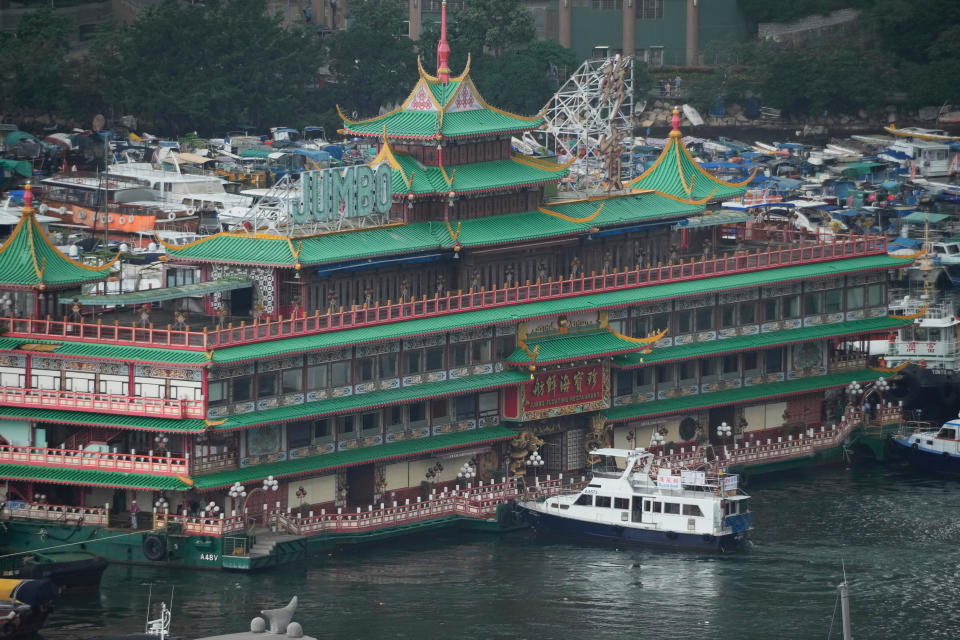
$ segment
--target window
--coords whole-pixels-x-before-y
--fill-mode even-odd
[[[753,300],[748,302],[744,302],[739,305],[739,325],[753,324],[756,320],[756,304]]]
[[[342,439],[351,439],[355,437],[355,433],[354,416],[348,415],[340,418],[339,431],[339,437]]]
[[[686,381],[695,380],[697,376],[697,365],[696,361],[689,360],[683,361],[679,364],[679,373],[681,382]]]
[[[629,498],[614,498],[614,503],[613,508],[618,509],[625,509],[623,510],[629,509]]]
[[[476,395],[467,395],[465,396],[459,396],[455,398],[455,412],[457,421],[473,419],[476,415]]]
[[[476,340],[471,343],[472,361],[475,364],[486,363],[491,361],[491,344],[490,340]]]
[[[688,504],[682,504],[682,514],[686,516],[703,517],[703,513],[698,505]]]
[[[363,358],[357,361],[357,367],[358,381],[362,383],[374,380],[375,376],[374,372],[375,370],[375,358],[371,357]]]
[[[338,361],[330,364],[329,381],[331,387],[343,387],[351,384],[350,369],[350,361]]]
[[[761,306],[762,312],[762,321],[767,322],[779,320],[778,314],[779,300],[775,298],[764,300]]]
[[[674,381],[673,365],[662,365],[657,367],[657,380],[658,384],[672,384]]]
[[[402,430],[404,426],[403,421],[403,407],[396,404],[395,406],[389,407],[385,410],[386,422],[387,431],[397,431]]]
[[[792,295],[784,298],[783,302],[784,318],[793,318],[800,317],[801,313],[801,299],[799,295]]]
[[[662,509],[663,503],[662,503],[658,501],[654,501],[653,504],[653,512],[656,513],[661,513]]]
[[[692,311],[680,311],[676,314],[677,320],[677,334],[683,334],[688,333],[692,331]]]
[[[417,374],[423,371],[422,360],[423,350],[412,350],[404,353],[404,374],[411,375]]]
[[[847,310],[860,309],[864,307],[864,291],[863,287],[852,287],[847,290]]]
[[[765,373],[777,373],[782,372],[782,352],[780,348],[775,348],[764,351]]]
[[[653,385],[653,369],[648,367],[647,367],[636,370],[636,385],[638,389],[650,389]]]
[[[501,336],[496,338],[496,360],[506,360],[513,352],[516,348],[515,336]]]
[[[258,377],[257,387],[258,391],[258,398],[266,398],[276,395],[278,379],[279,377],[275,371],[270,373],[260,373]]]
[[[666,514],[671,514],[680,515],[680,503],[664,503],[664,508],[663,512]]]
[[[307,368],[307,388],[310,390],[318,390],[327,388],[328,384],[328,365],[324,364],[323,365],[311,366]]]
[[[312,440],[312,422],[295,422],[287,424],[287,431],[288,449],[294,449],[310,445]]]
[[[426,402],[421,402],[409,405],[408,410],[410,424],[413,425],[420,424],[426,421]]]
[[[478,394],[478,404],[479,414],[482,416],[499,415],[499,392],[496,391],[489,392]]]
[[[616,390],[615,395],[620,396],[630,395],[633,390],[633,372],[622,371],[617,374],[616,383]]]
[[[470,364],[469,351],[467,343],[459,343],[451,346],[451,350],[452,366],[457,367],[461,367]]]
[[[696,311],[696,331],[706,331],[714,328],[714,315],[712,307],[704,307]]]
[[[314,424],[314,439],[324,441],[332,439],[333,433],[333,419],[319,419]]]
[[[99,392],[103,394],[116,395],[128,395],[129,383],[124,381],[106,380],[101,379],[99,383]]]
[[[737,323],[736,318],[736,307],[733,305],[726,305],[721,308],[721,328],[730,328],[736,326]]]
[[[823,313],[823,292],[811,292],[806,294],[805,299],[805,314],[818,314]]]
[[[387,353],[379,356],[379,375],[381,379],[395,378],[398,374],[398,353]]]
[[[445,347],[441,346],[430,348],[425,350],[426,364],[426,371],[436,371],[444,368],[444,353]]]
[[[751,352],[746,352],[742,354],[743,360],[743,368],[745,372],[756,372],[759,368],[757,352],[753,351]]]
[[[706,379],[716,375],[718,370],[718,360],[715,358],[711,358],[700,361],[701,371],[701,376]]]
[[[638,0],[637,13],[637,19],[642,20],[654,20],[663,18],[663,0]],[[662,65],[662,59],[660,63]],[[662,49],[661,56],[662,57]]]
[[[363,435],[369,435],[380,431],[381,425],[381,417],[380,412],[369,412],[361,415],[361,422]]]
[[[298,393],[302,391],[302,370],[298,368],[296,369],[289,369],[282,372],[281,378],[282,394]]]
[[[610,508],[612,503],[611,497],[607,496],[601,496],[597,495],[595,499],[595,506],[598,507]]]
[[[445,397],[440,399],[437,399],[430,402],[431,419],[434,424],[446,422],[449,414],[448,400]]]
[[[251,378],[247,377],[240,378],[232,379],[232,402],[238,402],[247,401],[252,399]]]
[[[866,306],[871,307],[879,306],[884,304],[884,284],[872,284],[867,287],[866,298]]]
[[[838,289],[834,289],[824,292],[824,296],[823,313],[836,313],[842,311],[842,290]]]
[[[581,494],[577,499],[574,504],[580,506],[593,506],[593,496],[589,494]]]
[[[739,365],[738,356],[734,354],[723,356],[721,360],[722,362],[722,374],[735,374],[739,372]]]
[[[210,405],[228,402],[228,390],[227,381],[214,381],[208,383],[208,401]]]

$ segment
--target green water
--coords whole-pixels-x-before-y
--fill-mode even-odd
[[[173,630],[188,638],[244,630],[258,609],[277,606],[296,593],[302,600],[297,616],[307,634],[326,639],[407,638],[613,639],[642,638],[795,639],[828,638],[843,559],[850,584],[854,637],[859,639],[960,638],[960,607],[954,606],[960,575],[960,481],[916,474],[902,467],[869,466],[850,470],[838,467],[801,472],[753,482],[748,491],[754,496],[754,548],[749,552],[727,555],[615,548],[542,540],[524,532],[503,537],[453,533],[318,557],[303,565],[257,574],[152,570],[145,567],[112,566],[106,571],[99,593],[63,600],[42,634],[49,640],[102,638],[105,629],[111,633],[142,630],[148,585],[164,597],[175,584]],[[833,637],[840,638],[838,610]]]

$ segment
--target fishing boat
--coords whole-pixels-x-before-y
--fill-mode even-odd
[[[893,123],[883,129],[894,136],[923,140],[936,141],[955,141],[960,140],[960,136],[949,136],[945,130],[937,129],[930,129],[915,127],[909,127],[897,128]]]
[[[4,559],[3,576],[27,579],[47,579],[53,582],[62,590],[85,590],[98,588],[102,575],[108,564],[105,559],[95,554],[83,551],[46,551],[31,553]]]
[[[518,505],[532,526],[539,531],[595,540],[643,544],[656,546],[729,551],[741,546],[748,540],[752,515],[749,509],[749,496],[739,491],[737,475],[720,475],[709,477],[702,471],[659,469],[655,478],[650,477],[654,455],[643,449],[600,448],[591,453],[604,459],[595,469],[588,484],[579,492],[536,500],[518,500]],[[617,466],[617,460],[625,460],[625,465]]]
[[[930,471],[953,474],[960,473],[960,419],[954,419],[946,422],[937,430],[927,430],[922,427],[912,432],[899,433],[892,436],[891,441],[912,463]]]

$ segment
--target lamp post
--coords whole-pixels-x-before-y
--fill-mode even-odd
[[[160,433],[155,436],[154,440],[155,444],[155,448],[157,452],[162,454],[166,450],[169,440],[169,438],[164,433]]]
[[[534,450],[526,460],[525,462],[526,466],[530,468],[536,478],[538,468],[544,466],[545,463],[537,450]]]
[[[655,432],[651,435],[650,446],[651,448],[656,447],[663,447],[665,440],[664,435],[657,431],[653,431]],[[664,452],[661,448],[660,454],[663,456]]]
[[[718,436],[721,440],[721,444],[726,448],[727,438],[731,436],[732,432],[732,427],[725,422],[723,422],[717,427],[716,432]]]
[[[279,482],[271,475],[263,480],[262,486],[255,488],[248,493],[238,481],[232,486],[228,494],[233,498],[244,498],[241,511],[245,517],[247,514],[247,504],[251,497],[259,491],[263,492],[269,495],[270,492],[277,492],[279,488]],[[264,526],[266,526],[266,518],[267,506],[265,503],[264,508]]]
[[[857,397],[863,393],[863,387],[855,380],[850,382],[846,389],[846,392],[850,398],[849,402],[854,408],[856,405]]]

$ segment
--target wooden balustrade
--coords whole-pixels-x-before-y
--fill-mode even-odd
[[[742,251],[716,258],[562,278],[555,280],[519,283],[510,287],[462,291],[443,296],[425,297],[369,307],[356,306],[322,314],[307,315],[199,331],[145,326],[62,321],[58,320],[9,317],[3,320],[8,326],[7,335],[40,338],[58,337],[110,344],[128,344],[183,348],[203,351],[230,346],[450,314],[541,301],[689,280],[751,272],[774,268],[886,253],[886,238],[882,236],[837,236],[830,241],[810,242],[802,232],[778,230],[766,232],[786,246],[752,251]]]
[[[174,419],[193,418],[201,419],[205,417],[202,401],[136,397],[54,390],[34,389],[24,389],[8,387],[0,387],[0,405],[96,412],[103,413],[168,418]]]
[[[109,516],[106,508],[82,507],[8,501],[2,513],[5,519],[19,518],[72,523],[81,523],[87,525],[107,526]]]
[[[111,471],[129,473],[141,473],[167,476],[188,475],[188,459],[178,457],[90,451],[56,448],[28,447],[9,445],[0,445],[0,463],[104,471]]]

